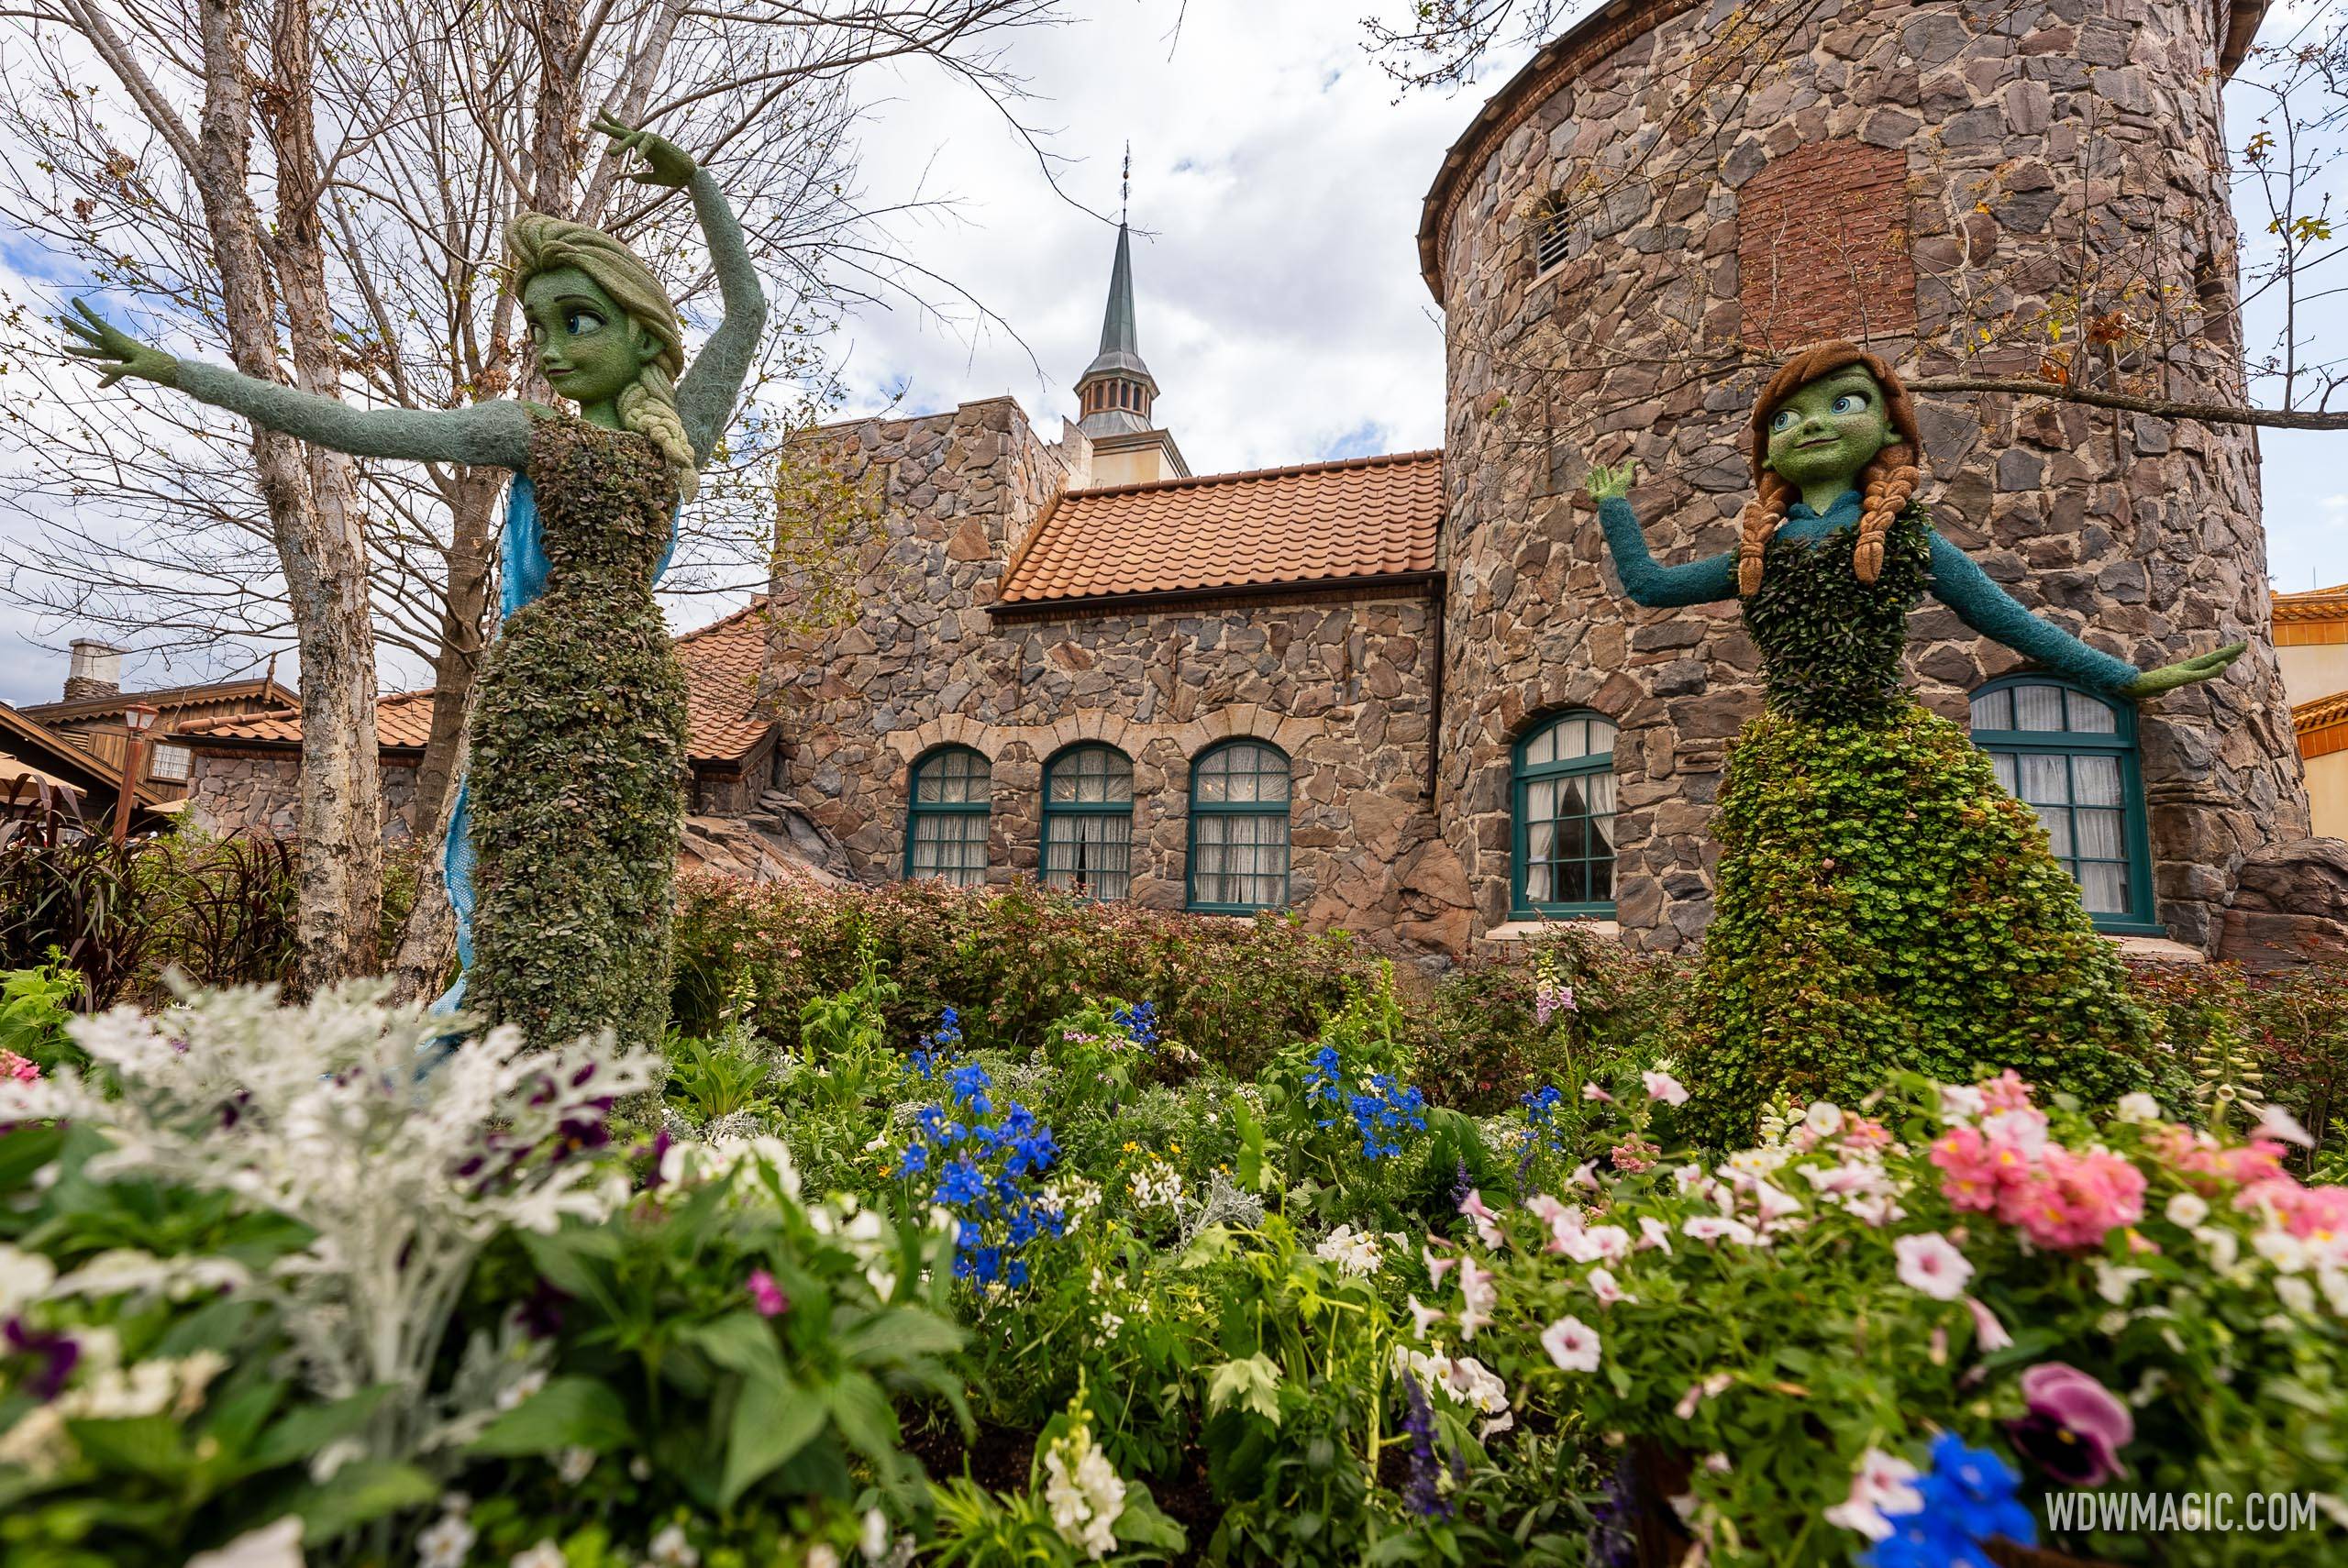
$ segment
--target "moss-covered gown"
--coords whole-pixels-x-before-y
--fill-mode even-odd
[[[1768,705],[1730,752],[1715,823],[1722,847],[1714,919],[1705,936],[1699,1022],[1689,1054],[1691,1132],[1723,1143],[1746,1138],[1771,1092],[1851,1104],[1900,1067],[1955,1082],[2010,1066],[2032,1081],[2100,1099],[2143,1085],[2148,1021],[2129,999],[2123,965],[2097,932],[2035,813],[2003,789],[1966,730],[1922,708],[1901,680],[1907,614],[1933,580],[1934,540],[1918,506],[1893,525],[1877,582],[1861,583],[1852,566],[1856,505],[1786,527],[1768,544],[1760,590],[1744,602],[1745,623],[1762,655]]]
[[[648,438],[559,414],[533,420],[526,473],[534,490],[548,570],[543,595],[505,618],[481,678],[471,734],[471,807],[478,899],[467,1007],[495,1021],[517,1024],[533,1043],[552,1043],[612,1027],[625,1044],[657,1045],[668,1014],[672,873],[681,834],[686,746],[686,686],[650,585],[670,543],[677,497],[675,474]]]

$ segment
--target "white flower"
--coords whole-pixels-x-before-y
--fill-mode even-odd
[[[549,1378],[546,1368],[540,1367],[526,1371],[495,1397],[494,1405],[499,1411],[507,1411],[516,1408],[542,1389]]]
[[[1463,1356],[1450,1361],[1440,1386],[1454,1398],[1485,1415],[1496,1415],[1507,1409],[1507,1393],[1504,1382],[1475,1358]]]
[[[0,1317],[13,1317],[21,1307],[42,1297],[58,1276],[53,1264],[43,1254],[21,1251],[0,1242]]]
[[[2161,1107],[2153,1095],[2141,1091],[2134,1091],[2120,1097],[2115,1108],[2115,1119],[2124,1123],[2145,1124],[2162,1121]]]
[[[2255,1233],[2252,1239],[2253,1248],[2280,1273],[2286,1275],[2297,1274],[2307,1267],[2309,1261],[2305,1242],[2287,1231],[2270,1228]]]
[[[700,1560],[698,1551],[691,1545],[681,1524],[671,1522],[656,1534],[648,1544],[648,1553],[652,1562],[659,1568],[697,1568]]]
[[[563,1450],[555,1461],[556,1473],[566,1485],[575,1486],[591,1474],[598,1459],[593,1450],[583,1446],[573,1445]]]
[[[1559,1250],[1575,1262],[1619,1261],[1632,1251],[1629,1232],[1622,1227],[1609,1224],[1583,1228],[1564,1238]]]
[[[1960,1251],[1943,1235],[1935,1232],[1903,1236],[1894,1241],[1898,1275],[1902,1283],[1938,1300],[1954,1300],[1962,1294],[1974,1269]]]
[[[1424,1341],[1430,1327],[1445,1320],[1446,1313],[1442,1309],[1423,1305],[1414,1295],[1408,1297],[1408,1307],[1414,1321],[1413,1337]]]
[[[1471,1188],[1457,1205],[1457,1211],[1469,1217],[1479,1240],[1487,1249],[1497,1250],[1503,1246],[1505,1239],[1497,1223],[1498,1217],[1482,1199],[1479,1190]]]
[[[1383,1256],[1376,1235],[1366,1232],[1356,1232],[1349,1224],[1343,1224],[1325,1237],[1315,1250],[1315,1255],[1323,1260],[1335,1264],[1343,1273],[1358,1278],[1375,1275],[1382,1265]]]
[[[2194,1238],[2209,1253],[2211,1266],[2216,1272],[2224,1273],[2232,1269],[2239,1256],[2239,1238],[2233,1231],[2221,1227],[2204,1227],[2194,1231]]]
[[[1827,1522],[1857,1532],[1871,1540],[1883,1540],[1894,1532],[1886,1514],[1911,1514],[1924,1506],[1922,1493],[1913,1485],[1919,1474],[1914,1464],[1870,1447],[1860,1458],[1846,1501],[1822,1510]]]
[[[2107,1303],[2124,1306],[2134,1283],[2151,1277],[2150,1271],[2138,1268],[2114,1265],[2104,1260],[2099,1259],[2094,1262],[2098,1293]]]
[[[1669,1255],[1673,1251],[1669,1238],[1670,1232],[1667,1225],[1654,1217],[1642,1217],[1639,1220],[1641,1235],[1638,1250],[1660,1249]]]
[[[1635,1304],[1637,1298],[1622,1290],[1614,1275],[1605,1267],[1598,1267],[1590,1271],[1587,1282],[1595,1296],[1601,1305],[1611,1305],[1622,1300]]]
[[[1479,1266],[1473,1258],[1462,1258],[1461,1263],[1461,1288],[1464,1303],[1457,1320],[1462,1340],[1472,1340],[1479,1329],[1491,1320],[1490,1312],[1497,1303],[1498,1294],[1492,1273]]]
[[[1133,1179],[1129,1186],[1136,1206],[1144,1209],[1161,1207],[1170,1211],[1179,1209],[1183,1195],[1183,1181],[1180,1173],[1167,1161],[1153,1157]]]
[[[2315,1309],[2316,1293],[2314,1286],[2302,1275],[2278,1275],[2275,1281],[2275,1290],[2277,1297],[2290,1310],[2304,1315],[2311,1315]]]
[[[1968,1123],[1979,1117],[1987,1103],[1980,1090],[1969,1087],[1944,1084],[1939,1086],[1939,1110],[1944,1121],[1960,1124]]]
[[[1674,1416],[1682,1420],[1691,1419],[1703,1399],[1715,1397],[1732,1385],[1733,1378],[1730,1374],[1716,1373],[1689,1386],[1674,1407]]]
[[[1567,1314],[1552,1323],[1541,1333],[1540,1342],[1554,1364],[1563,1370],[1572,1372],[1595,1372],[1600,1363],[1600,1344],[1597,1332],[1576,1317]]]
[[[1103,1341],[1113,1339],[1121,1331],[1125,1320],[1112,1310],[1103,1308],[1096,1323],[1099,1336]]]
[[[1644,1087],[1650,1099],[1677,1107],[1685,1103],[1689,1097],[1688,1090],[1670,1073],[1649,1071],[1642,1073]]]
[[[2189,1191],[2180,1191],[2170,1198],[2165,1209],[2165,1215],[2169,1221],[2187,1230],[2199,1226],[2208,1217],[2210,1210],[2207,1201],[2197,1194]]]
[[[561,1549],[550,1539],[543,1539],[533,1546],[513,1555],[509,1560],[508,1568],[567,1568],[567,1560]]]
[[[1114,1522],[1124,1510],[1125,1485],[1091,1438],[1089,1426],[1078,1425],[1047,1451],[1046,1498],[1058,1534],[1070,1545],[1080,1548],[1091,1560],[1099,1561],[1115,1547]]]
[[[808,1546],[804,1559],[804,1568],[841,1568],[840,1559],[836,1549],[827,1542],[816,1541]]]
[[[1844,1200],[1845,1210],[1869,1226],[1880,1229],[1905,1216],[1905,1211],[1892,1193],[1887,1191],[1852,1197]]]
[[[0,1434],[0,1464],[24,1469],[39,1481],[55,1474],[76,1452],[64,1423],[66,1419],[55,1403],[34,1407]]]
[[[1698,1215],[1682,1221],[1682,1232],[1691,1239],[1709,1242],[1720,1240],[1726,1240],[1750,1246],[1757,1238],[1752,1228],[1742,1221],[1728,1217]]]
[[[304,1525],[299,1516],[288,1516],[262,1528],[244,1533],[219,1550],[199,1553],[190,1559],[184,1568],[304,1568],[305,1559],[300,1546]]]
[[[2315,1146],[2313,1138],[2293,1114],[2278,1104],[2269,1102],[2261,1108],[2256,1132],[2259,1136],[2308,1148]]]
[[[2318,1272],[2317,1282],[2330,1309],[2336,1316],[2348,1317],[2348,1269],[2328,1267]]]
[[[1831,1101],[1818,1100],[1809,1106],[1803,1117],[1803,1123],[1816,1137],[1822,1138],[1831,1137],[1841,1131],[1844,1119],[1842,1110]]]
[[[416,1536],[415,1546],[419,1568],[460,1568],[475,1541],[477,1533],[460,1512],[449,1512]]]
[[[1803,1207],[1799,1199],[1766,1180],[1755,1180],[1750,1188],[1750,1194],[1764,1222],[1773,1222],[1800,1213]]]
[[[867,1509],[862,1518],[858,1542],[859,1554],[869,1562],[880,1562],[890,1552],[891,1534],[888,1518],[878,1507]]]

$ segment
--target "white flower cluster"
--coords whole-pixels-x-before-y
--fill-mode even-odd
[[[1136,1206],[1144,1209],[1161,1207],[1170,1211],[1179,1211],[1183,1197],[1183,1180],[1179,1171],[1162,1158],[1152,1157],[1131,1181],[1131,1190]]]
[[[589,1043],[532,1053],[510,1027],[465,1043],[426,1070],[450,1024],[418,1007],[386,1007],[384,982],[353,982],[289,1008],[269,988],[201,993],[158,1015],[122,1008],[72,1025],[74,1039],[120,1087],[112,1099],[69,1070],[31,1083],[0,1082],[0,1122],[67,1119],[103,1131],[114,1146],[86,1167],[94,1179],[133,1171],[234,1195],[247,1209],[283,1214],[310,1229],[316,1240],[253,1286],[280,1300],[295,1338],[295,1358],[314,1388],[329,1399],[387,1385],[410,1402],[426,1387],[460,1283],[482,1245],[504,1229],[553,1230],[568,1214],[600,1220],[625,1193],[625,1182],[604,1183],[589,1160],[562,1158],[580,1137],[600,1131],[609,1103],[659,1082],[659,1058]],[[393,1448],[408,1439],[414,1410],[376,1430]]]
[[[801,1194],[801,1178],[786,1144],[778,1137],[762,1135],[719,1137],[706,1143],[683,1140],[673,1142],[662,1154],[659,1173],[663,1187],[711,1183],[736,1176],[732,1196],[739,1201],[751,1202],[771,1195],[769,1179],[789,1198],[797,1199]]]
[[[1357,1277],[1367,1277],[1378,1273],[1384,1261],[1379,1237],[1373,1233],[1356,1231],[1350,1224],[1341,1224],[1320,1242],[1314,1251],[1318,1258],[1336,1264],[1342,1273]]]
[[[1393,1366],[1398,1375],[1408,1374],[1423,1388],[1489,1416],[1497,1416],[1509,1409],[1505,1381],[1473,1356],[1449,1356],[1439,1343],[1423,1353],[1401,1345],[1393,1353]]]
[[[204,1349],[181,1358],[157,1357],[123,1364],[115,1331],[105,1328],[83,1328],[74,1334],[80,1356],[71,1385],[50,1402],[33,1407],[0,1437],[0,1464],[22,1467],[39,1478],[53,1474],[74,1456],[75,1450],[66,1424],[71,1421],[131,1419],[165,1414],[184,1421],[201,1408],[206,1387],[229,1365],[224,1355]]]
[[[1059,1537],[1098,1562],[1115,1547],[1114,1523],[1124,1507],[1125,1485],[1101,1449],[1092,1441],[1089,1426],[1079,1423],[1046,1452],[1046,1501]]]
[[[1038,1194],[1038,1205],[1062,1220],[1062,1237],[1075,1234],[1083,1217],[1100,1207],[1103,1192],[1098,1184],[1080,1176],[1067,1176],[1047,1183]]]

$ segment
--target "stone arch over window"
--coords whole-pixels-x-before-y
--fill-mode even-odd
[[[1291,771],[1289,755],[1267,741],[1239,736],[1214,744],[1193,759],[1190,773],[1187,908],[1209,912],[1245,913],[1287,907],[1290,894]]]
[[[987,878],[992,765],[983,754],[966,745],[945,745],[930,750],[915,759],[909,769],[905,872],[907,878],[934,878],[958,886],[981,887]]]
[[[2151,863],[2133,709],[2049,675],[2030,673],[1994,679],[1971,694],[1971,737],[1990,756],[2000,785],[2033,809],[2047,830],[2054,854],[2080,884],[2083,901],[2098,928],[2114,934],[2161,934],[2152,891]]]
[[[1047,762],[1044,778],[1041,880],[1048,887],[1102,900],[1122,901],[1130,896],[1134,789],[1133,762],[1124,751],[1101,742],[1085,742],[1062,748]]]
[[[1916,320],[1916,273],[1911,248],[1906,154],[1899,149],[1877,148],[1849,137],[1808,143],[1766,164],[1737,191],[1737,262],[1744,338],[1780,350],[1827,338],[1873,338],[1913,333]]]
[[[1512,830],[1512,918],[1592,916],[1611,918],[1614,913],[1615,725],[1610,719],[1583,708],[1541,717],[1519,738],[1512,750],[1511,804]]]

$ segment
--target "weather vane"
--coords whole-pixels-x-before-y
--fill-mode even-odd
[[[1130,143],[1129,138],[1125,143],[1121,181],[1121,225],[1125,223],[1129,208],[1131,158]]]

